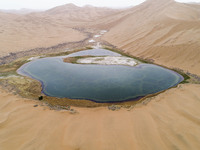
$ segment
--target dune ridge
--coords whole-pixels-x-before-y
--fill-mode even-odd
[[[199,47],[200,35],[200,9],[197,9],[194,5],[178,3],[173,1],[152,1],[150,0],[136,7],[136,9],[131,9],[127,17],[121,22],[112,27],[108,33],[104,37],[104,39],[112,44],[117,46],[122,49],[126,52],[136,56],[148,59],[153,59],[156,63],[164,65],[170,67],[179,68],[199,75],[200,73],[199,67],[200,59]]]
[[[0,88],[0,149],[3,150],[66,150],[132,150],[172,150],[176,149],[187,150],[200,150],[200,143],[200,84],[180,84],[177,88],[172,88],[156,96],[149,98],[142,102],[130,108],[122,108],[117,111],[111,111],[107,107],[91,108],[85,108],[73,107],[78,113],[72,115],[69,111],[61,110],[54,110],[39,101],[22,98],[3,88]],[[135,7],[124,10],[108,10],[105,8],[91,8],[93,7],[82,8],[79,12],[75,13],[79,8],[73,5],[68,5],[60,6],[44,12],[40,12],[22,15],[16,14],[11,14],[0,12],[0,57],[13,53],[39,47],[47,47],[61,43],[73,41],[75,42],[87,38],[86,35],[81,32],[82,28],[88,29],[87,31],[95,35],[98,30],[108,30],[99,40],[108,42],[131,55],[154,60],[153,62],[173,68],[179,68],[192,73],[199,75],[200,55],[199,51],[200,41],[200,9],[199,5],[178,3],[171,0],[147,0],[147,1]],[[105,12],[109,12],[107,16]]]
[[[105,8],[92,7],[92,6],[79,7],[72,4],[68,4],[66,5],[60,6],[50,9],[46,11],[29,13],[30,14],[15,14],[0,12],[0,20],[1,18],[0,27],[0,41],[1,39],[0,48],[0,57],[5,56],[12,52],[16,52],[28,50],[36,48],[47,47],[51,47],[60,44],[70,42],[81,41],[87,37],[81,32],[74,29],[77,28],[81,28],[84,26],[88,26],[93,20],[97,20],[107,15],[110,15],[120,11],[120,10]]]
[[[117,9],[113,9],[104,7],[95,7],[87,5],[83,7],[80,7],[73,4],[65,4],[67,5],[58,6],[54,8],[48,10],[44,12],[44,14],[52,17],[52,16],[57,18],[70,20],[72,21],[79,22],[92,21],[97,20],[100,18],[114,14],[117,12],[121,11]]]
[[[1,39],[0,48],[0,56],[5,56],[9,54],[11,52],[15,52],[27,50],[36,48],[45,47],[50,47],[61,43],[77,41],[81,40],[85,38],[85,35],[75,30],[70,27],[52,20],[51,19],[40,16],[24,15],[20,15],[6,14],[4,12],[2,16],[0,12],[0,18],[2,17],[0,24],[0,41]]]

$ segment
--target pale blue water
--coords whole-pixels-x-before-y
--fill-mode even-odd
[[[183,80],[182,76],[172,71],[156,65],[150,64],[141,64],[135,67],[124,66],[118,65],[106,65],[76,64],[66,63],[62,61],[62,57],[50,57],[36,60],[28,63],[22,66],[18,71],[19,73],[33,78],[38,80],[42,83],[43,87],[43,93],[49,96],[56,97],[64,98],[65,97],[73,99],[86,99],[101,103],[106,102],[118,102],[137,99],[146,95],[156,93],[165,90],[178,84]],[[120,54],[105,50],[94,54],[94,50],[90,50],[86,51],[79,52],[75,54],[71,54],[71,56],[90,55],[101,56],[102,54],[116,56]],[[92,54],[87,52],[92,51]]]

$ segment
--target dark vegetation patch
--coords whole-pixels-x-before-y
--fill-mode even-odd
[[[179,83],[182,84],[189,83],[190,76],[185,73],[179,69],[175,68],[172,69],[172,70],[178,73],[183,76],[184,80],[181,82]]]
[[[86,56],[82,56],[68,57],[64,58],[63,61],[67,63],[75,63],[76,64],[78,59],[86,58],[90,57],[94,57],[96,56],[87,55]]]
[[[184,80],[179,84],[191,83],[196,84],[200,84],[200,76],[193,74],[189,72],[185,72],[184,70],[177,68],[173,68],[172,70],[178,73],[184,77]]]

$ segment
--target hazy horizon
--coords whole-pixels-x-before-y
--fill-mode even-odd
[[[61,0],[57,1],[53,0],[18,0],[12,1],[14,0],[8,0],[4,1],[0,0],[0,9],[8,10],[13,9],[15,10],[26,9],[45,10],[58,6],[72,3],[76,5],[81,7],[86,5],[90,5],[98,7],[102,7],[119,8],[123,8],[128,7],[135,6],[142,3],[146,1],[147,0],[122,0],[124,1],[120,0],[116,1],[117,0],[109,0],[105,1],[97,0]],[[200,4],[200,0],[176,0],[174,1],[181,2],[187,2],[185,3],[192,2],[199,2]]]

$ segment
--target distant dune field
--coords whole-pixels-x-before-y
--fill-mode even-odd
[[[4,14],[2,19],[2,15],[0,13],[0,20],[1,18],[0,27],[0,56],[4,56],[9,54],[10,52],[14,52],[27,50],[35,48],[45,47],[49,47],[62,43],[82,40],[85,36],[68,26],[63,24],[61,24],[55,20],[54,20],[40,16],[25,15],[25,16],[9,14]]]
[[[0,150],[110,150],[200,150],[200,85],[191,83],[177,85],[178,87],[170,89],[156,96],[149,98],[133,107],[129,108],[122,108],[117,111],[111,111],[106,107],[88,108],[72,107],[79,113],[73,114],[63,110],[53,110],[38,101],[26,99],[14,94],[10,91],[0,88]],[[88,6],[81,8],[71,4],[53,8],[44,12],[38,12],[27,14],[12,14],[0,12],[0,56],[6,56],[11,52],[17,52],[40,47],[50,47],[61,43],[81,41],[88,36],[76,28],[85,29],[92,34],[99,30],[109,30],[98,41],[108,42],[119,48],[123,51],[134,56],[152,60],[156,63],[162,65],[172,68],[178,68],[200,76],[200,5],[178,3],[171,0],[147,0],[147,1],[135,7],[123,10],[114,10],[106,8],[99,8]]]

